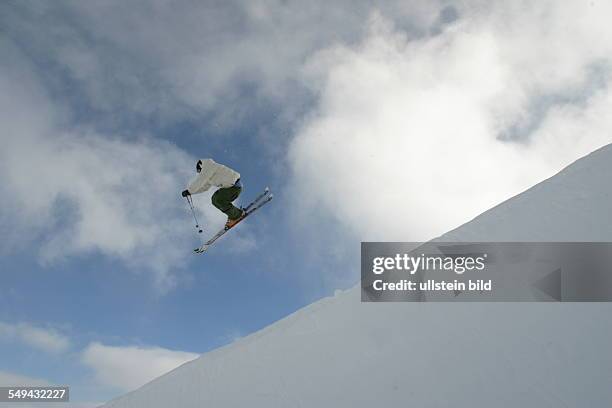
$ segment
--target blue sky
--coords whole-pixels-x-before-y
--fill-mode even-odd
[[[416,241],[435,237],[551,175],[579,157],[608,142],[611,67],[608,23],[602,19],[610,6],[595,1],[587,5],[546,2],[520,7],[502,2],[440,1],[331,2],[129,2],[3,2],[0,7],[0,114],[2,151],[0,155],[0,229],[4,237],[0,247],[0,382],[31,381],[72,384],[74,401],[101,402],[131,389],[189,359],[255,331],[326,295],[357,282],[359,241]],[[270,185],[275,201],[200,257],[190,253],[199,240],[180,192],[194,174],[195,160],[210,157],[241,172],[244,187],[241,203]],[[194,197],[207,236],[223,225],[224,217],[209,205],[210,193]]]

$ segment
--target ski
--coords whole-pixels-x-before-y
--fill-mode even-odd
[[[241,222],[257,210],[265,205],[271,201],[274,195],[269,193],[269,188],[266,187],[263,193],[256,197],[248,206],[244,208],[245,213],[241,219],[235,224],[230,229],[225,227],[218,232],[200,247],[193,250],[198,254],[204,252],[217,240],[227,232],[237,226]]]
[[[248,210],[255,205],[270,192],[270,191],[269,187],[266,187],[263,192],[254,199],[248,206],[242,209],[246,212],[250,211]]]

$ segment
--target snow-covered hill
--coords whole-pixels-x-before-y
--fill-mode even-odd
[[[530,303],[526,304],[456,303],[360,303],[360,293],[357,287],[330,298],[322,299],[261,331],[192,361],[130,393],[105,405],[114,408],[221,407],[410,407],[612,407],[612,327],[610,320],[612,304]],[[612,181],[612,144],[579,160],[552,178],[499,205],[466,224],[442,236],[440,240],[612,241]]]

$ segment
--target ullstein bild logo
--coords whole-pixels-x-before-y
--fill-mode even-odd
[[[407,301],[419,302],[428,301],[490,301],[521,302],[525,301],[612,302],[612,243],[563,243],[481,242],[461,243],[439,242],[418,243],[384,242],[363,242],[361,248],[361,281],[363,302]]]

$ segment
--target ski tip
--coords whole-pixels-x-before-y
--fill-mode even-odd
[[[275,196],[272,194],[271,194],[269,195],[269,199],[271,199]]]
[[[199,254],[205,252],[208,248],[209,247],[208,245],[204,245],[204,246],[194,249],[194,253]]]
[[[267,193],[271,190],[270,189],[268,186],[266,186],[264,191]]]

